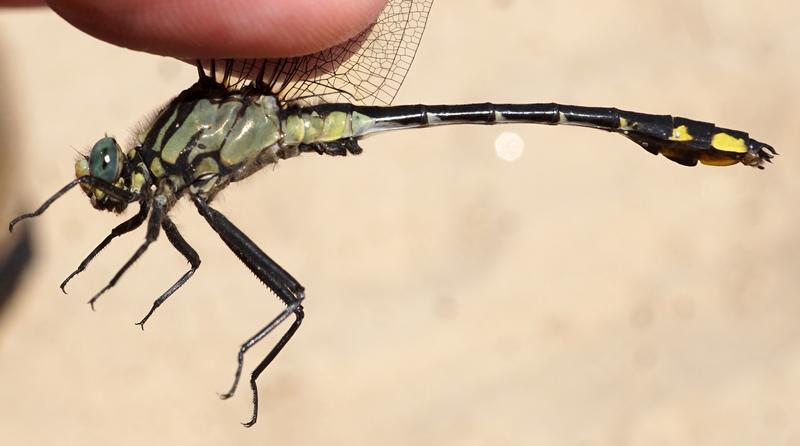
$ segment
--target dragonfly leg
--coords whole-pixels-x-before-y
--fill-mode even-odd
[[[151,308],[141,321],[135,324],[144,329],[145,323],[158,307],[160,307],[164,302],[169,297],[189,279],[200,266],[201,261],[197,253],[185,240],[181,235],[174,224],[168,216],[164,215],[161,225],[169,241],[186,259],[190,264],[190,269],[185,273],[165,292],[154,301]]]
[[[39,216],[47,210],[50,205],[75,186],[79,184],[88,184],[102,190],[115,199],[129,203],[135,201],[139,196],[128,191],[116,187],[100,179],[89,176],[84,176],[73,180],[63,187],[43,203],[39,208],[32,212],[21,215],[13,219],[9,224],[9,231],[12,232],[16,224],[23,220]]]
[[[150,244],[156,240],[159,234],[161,225],[164,215],[164,204],[159,202],[157,197],[147,225],[147,229],[145,241],[140,246],[131,257],[113,277],[108,284],[91,298],[88,302],[94,311],[94,304],[99,297],[106,291],[115,285],[121,277],[136,260],[146,251]]]
[[[141,201],[138,213],[129,219],[112,229],[111,233],[99,244],[93,250],[80,264],[77,269],[72,272],[60,285],[61,290],[66,294],[65,288],[69,281],[75,276],[85,270],[88,265],[99,252],[101,251],[115,238],[137,229],[146,219],[149,209],[149,205],[147,201]]]
[[[242,371],[245,353],[273,330],[291,315],[295,314],[295,320],[287,331],[254,370],[249,381],[253,392],[253,414],[250,420],[243,424],[248,427],[256,423],[258,408],[258,397],[256,381],[259,376],[280,352],[298,329],[304,317],[303,309],[301,304],[304,297],[304,289],[295,279],[268,256],[222,214],[210,207],[203,197],[194,196],[193,200],[200,213],[220,236],[225,243],[252,272],[288,306],[267,325],[242,344],[237,355],[237,366],[233,384],[227,393],[220,395],[223,400],[233,395],[238,385]]]
[[[261,374],[288,342],[300,326],[304,317],[303,306],[299,302],[289,306],[284,313],[291,311],[297,316],[295,320],[287,331],[264,359],[258,365],[251,374],[250,381],[250,385],[253,396],[253,413],[251,419],[247,422],[242,424],[247,427],[250,427],[256,423],[258,414],[258,391],[256,381]],[[247,343],[241,347],[244,348]],[[296,308],[292,309],[293,305]]]

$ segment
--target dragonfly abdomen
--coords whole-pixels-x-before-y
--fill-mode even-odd
[[[680,164],[692,166],[699,162],[710,165],[730,165],[738,163],[759,167],[771,158],[775,151],[769,146],[752,139],[744,132],[718,127],[714,124],[680,117],[640,113],[611,108],[572,106],[553,103],[533,104],[505,104],[479,103],[458,105],[410,105],[383,107],[342,104],[326,104],[300,109],[295,116],[296,125],[285,125],[286,129],[297,130],[288,141],[305,143],[334,141],[341,138],[359,138],[373,133],[399,129],[458,124],[531,123],[553,125],[571,125],[594,128],[622,134],[653,154],[660,154]],[[314,129],[310,134],[308,128]]]

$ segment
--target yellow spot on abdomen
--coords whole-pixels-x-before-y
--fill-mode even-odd
[[[712,166],[728,166],[733,165],[739,163],[739,161],[735,159],[722,157],[714,157],[702,155],[698,159],[702,164]]]
[[[724,132],[713,134],[711,145],[714,149],[727,152],[743,153],[747,153],[748,150],[745,142],[743,138],[736,138]]]
[[[668,138],[673,141],[691,141],[695,138],[690,134],[686,125],[682,125],[677,127],[673,128],[672,135]]]

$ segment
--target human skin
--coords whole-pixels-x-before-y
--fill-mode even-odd
[[[46,2],[34,0],[0,0],[0,6],[48,6],[74,26],[91,35],[114,44],[136,50],[184,59],[205,58],[236,58],[293,56],[311,53],[333,46],[352,37],[369,26],[384,8],[387,0],[50,0]]]

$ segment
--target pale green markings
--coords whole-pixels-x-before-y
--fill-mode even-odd
[[[190,185],[191,192],[195,194],[200,193],[207,194],[216,186],[219,180],[219,166],[216,160],[213,157],[209,156],[202,159],[195,168],[193,175],[194,180],[197,180],[203,177],[208,177],[203,181],[193,181]]]
[[[188,148],[192,139],[198,132],[209,127],[220,111],[220,107],[205,99],[196,102],[195,106],[166,143],[162,151],[161,156],[162,161],[172,164],[176,162],[181,153]]]
[[[161,149],[163,138],[165,134],[167,129],[172,125],[176,119],[177,115],[177,109],[175,109],[165,124],[161,128],[158,133],[155,141],[151,149],[158,153]]]
[[[215,110],[213,118],[205,128],[202,134],[198,136],[195,144],[188,156],[188,161],[191,163],[196,157],[206,153],[218,152],[236,119],[237,114],[241,108],[241,103],[238,101],[230,101],[218,105],[212,104],[208,105]]]
[[[76,178],[78,178],[89,175],[90,171],[88,159],[84,158],[81,158],[76,161],[75,168],[75,174]]]
[[[140,172],[135,172],[132,177],[130,189],[131,192],[137,194],[141,193],[142,189],[146,184],[146,177]]]
[[[296,115],[289,115],[283,125],[284,135],[283,142],[288,145],[295,145],[301,143],[303,140],[305,132],[305,123],[303,119]]]
[[[225,166],[234,166],[254,159],[266,148],[274,144],[280,139],[279,121],[276,102],[267,96],[262,98],[248,105],[243,114],[236,122],[227,137],[220,154],[220,159]]]
[[[193,174],[193,178],[196,179],[206,174],[218,174],[220,170],[218,163],[214,159],[210,157],[206,157],[201,160],[199,164],[195,168]]]
[[[159,158],[154,158],[151,163],[149,167],[150,172],[156,177],[159,178],[165,175],[165,170]]]
[[[322,133],[320,136],[320,141],[325,142],[332,141],[350,136],[350,132],[348,126],[348,116],[346,113],[339,111],[329,113],[325,118],[323,125]]]
[[[351,117],[352,135],[355,136],[360,136],[368,133],[375,128],[375,119],[371,117],[357,112],[353,112]]]
[[[289,116],[284,123],[284,142],[288,145],[302,143],[309,144],[319,142],[328,142],[350,137],[354,135],[351,118],[350,114],[342,111],[333,111],[324,116],[320,116],[317,112],[300,116]]]
[[[316,112],[309,115],[303,115],[303,119],[305,123],[305,131],[302,142],[305,143],[311,143],[319,141],[318,137],[322,132],[324,124],[323,118]]]

